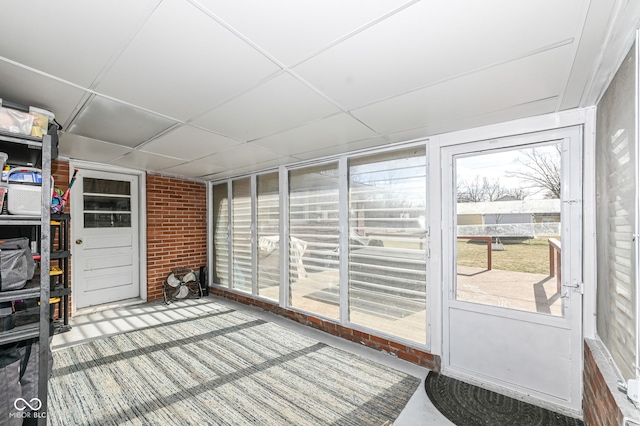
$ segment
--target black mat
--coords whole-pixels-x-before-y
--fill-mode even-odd
[[[583,425],[582,421],[538,407],[528,403],[492,392],[434,372],[429,372],[425,382],[425,387],[427,394],[434,405],[442,414],[455,424],[459,426],[486,425],[530,426]]]

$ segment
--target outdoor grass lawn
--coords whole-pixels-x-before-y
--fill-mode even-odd
[[[522,272],[537,273],[549,275],[549,249],[548,238],[545,237],[514,243],[503,241],[504,251],[492,251],[492,268],[495,269]],[[457,241],[458,259],[458,265],[465,266],[487,268],[487,244],[483,241],[476,241],[470,242],[461,239]]]

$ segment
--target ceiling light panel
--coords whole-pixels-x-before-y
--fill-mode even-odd
[[[59,150],[60,155],[66,157],[73,159],[105,163],[110,161],[116,158],[131,152],[131,149],[122,146],[104,142],[72,134],[63,133],[60,135]]]
[[[535,51],[561,43],[568,43],[575,37],[581,12],[590,2],[583,0],[571,0],[560,2],[554,0],[528,1],[493,0],[491,6],[474,0],[454,1],[441,0],[419,2],[391,17],[293,68],[293,70],[347,109],[354,109],[382,99],[495,64],[516,59]]]
[[[287,130],[301,125],[339,112],[338,108],[321,96],[288,74],[283,74],[271,80],[193,121],[193,124],[203,127],[239,140],[248,141]]]
[[[10,3],[10,13],[5,9],[0,16],[0,40],[4,40],[0,47],[0,55],[55,76],[88,88],[99,73],[117,51],[122,48],[157,4],[160,0],[141,0],[133,2],[129,0],[94,1],[76,0],[54,1],[23,0]]]
[[[134,147],[176,124],[176,122],[134,107],[99,96],[95,96],[83,107],[67,130],[70,133],[130,147]]]
[[[192,160],[210,155],[217,152],[225,150],[241,143],[232,139],[204,130],[187,125],[174,129],[144,145],[140,150],[143,151],[188,160]]]
[[[275,2],[256,0],[225,1],[221,0],[199,0],[205,7],[278,60],[286,65],[294,63],[319,50],[344,36],[408,3],[408,0],[352,0],[347,2],[339,0],[312,0],[303,2],[296,0],[283,0]]]
[[[184,120],[191,118],[209,109],[278,70],[276,65],[187,1],[163,1],[116,62],[97,87],[98,91],[157,112]]]
[[[272,136],[260,139],[252,143],[286,155],[295,155],[304,152],[315,150],[322,146],[333,146],[367,138],[376,136],[376,133],[351,116],[343,113],[321,120]]]

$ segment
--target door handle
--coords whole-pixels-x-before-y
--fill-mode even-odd
[[[77,244],[82,244],[83,242],[83,240],[82,239],[78,239],[74,242]]]

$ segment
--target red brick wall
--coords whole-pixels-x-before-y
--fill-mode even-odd
[[[275,304],[230,292],[218,287],[210,287],[210,294],[216,295],[248,305],[253,305],[311,327],[348,340],[353,341],[378,350],[388,352],[397,357],[428,368],[434,371],[440,371],[440,357],[421,350],[410,347],[392,340],[356,330],[306,314],[282,308]]]
[[[610,388],[607,384],[600,368],[597,363],[593,353],[586,341],[584,342],[584,366],[583,377],[584,381],[583,402],[584,421],[585,425],[602,426],[622,425],[623,416],[613,395]]]
[[[150,301],[162,298],[162,285],[165,278],[175,267],[188,267],[197,271],[199,267],[206,265],[206,184],[204,183],[148,174],[147,179],[147,299]]]

